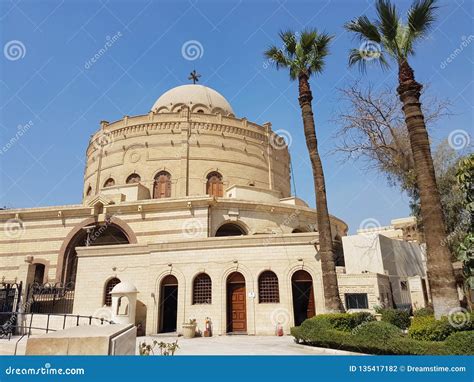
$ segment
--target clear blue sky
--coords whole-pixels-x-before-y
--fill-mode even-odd
[[[289,81],[287,73],[267,68],[262,52],[269,44],[278,44],[277,34],[280,29],[314,27],[335,35],[324,73],[312,80],[316,123],[325,169],[330,212],[348,222],[351,233],[356,230],[364,219],[373,218],[384,224],[409,213],[408,198],[389,186],[381,175],[361,170],[362,164],[345,161],[341,163],[339,156],[328,154],[334,146],[334,117],[339,107],[336,89],[361,76],[356,69],[347,69],[347,51],[358,44],[341,28],[344,22],[364,13],[374,15],[373,1],[213,1],[166,2],[144,1],[1,1],[0,115],[2,146],[18,133],[18,126],[33,122],[7,151],[0,154],[0,205],[10,207],[29,207],[81,203],[85,151],[90,135],[98,129],[100,120],[114,121],[124,116],[147,113],[156,99],[167,89],[187,82],[188,73],[195,68],[202,74],[202,83],[218,90],[230,101],[237,115],[259,123],[271,121],[275,130],[284,129],[292,133],[291,151],[298,195],[314,206],[314,193],[297,100],[297,84]],[[421,83],[429,82],[432,95],[448,97],[454,105],[454,116],[433,127],[433,142],[438,142],[455,129],[470,130],[472,136],[474,88],[473,84],[474,40],[443,69],[441,65],[461,44],[464,38],[473,38],[473,1],[445,1],[440,2],[439,20],[429,38],[419,46],[412,64]],[[382,72],[376,67],[363,76],[363,82],[378,85],[395,82],[395,72]],[[190,40],[197,40],[203,47],[202,57],[191,62],[182,57],[182,45]],[[119,31],[118,38],[101,58],[87,69],[86,63]],[[6,45],[14,40],[21,41],[20,56],[15,56],[14,44],[5,54]],[[410,2],[397,1],[398,7],[405,12]]]

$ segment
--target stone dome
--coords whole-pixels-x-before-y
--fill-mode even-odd
[[[134,293],[138,293],[138,291],[136,287],[132,284],[128,282],[121,282],[114,286],[114,287],[111,292],[111,294],[119,294]]]
[[[233,110],[230,104],[225,97],[213,89],[202,85],[194,84],[189,84],[176,87],[169,90],[159,97],[152,107],[152,111],[159,113],[165,113],[178,112],[182,106],[187,105],[193,113],[201,113],[212,114],[219,113],[226,115],[234,116]]]

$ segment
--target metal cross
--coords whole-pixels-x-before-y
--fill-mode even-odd
[[[193,84],[197,84],[195,83],[198,82],[200,77],[202,76],[195,71],[197,70],[193,70],[190,74],[190,77],[189,75],[188,79],[193,81]]]

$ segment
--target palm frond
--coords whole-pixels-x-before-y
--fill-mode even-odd
[[[308,54],[313,48],[316,37],[317,38],[318,34],[316,30],[317,29],[307,29],[302,31],[300,36],[299,43],[304,53],[304,54]]]
[[[290,65],[291,60],[285,55],[283,51],[275,46],[270,46],[264,53],[265,57],[269,59],[275,65],[277,69],[289,67]]]
[[[284,45],[286,51],[291,58],[295,53],[297,41],[297,37],[295,33],[291,30],[286,30],[288,31],[282,31],[279,33],[279,37],[280,37]]]
[[[321,58],[323,58],[329,54],[329,45],[334,36],[326,33],[322,33],[318,34],[314,42],[316,50],[317,50],[318,54]]]
[[[377,62],[381,67],[384,70],[389,68],[389,64],[383,52],[381,51],[365,50],[362,48],[357,49],[351,49],[349,53],[349,66],[353,66],[357,64],[360,72],[365,73],[368,65]]]
[[[436,0],[416,0],[408,12],[408,25],[412,38],[414,39],[418,37],[426,35],[431,28],[433,24],[436,19],[435,13],[438,7],[436,5]]]
[[[379,28],[385,38],[390,41],[394,41],[396,38],[397,30],[399,22],[399,18],[396,9],[395,5],[391,4],[390,0],[378,0],[376,4],[376,8],[379,18]]]
[[[377,26],[370,21],[367,16],[361,16],[345,24],[345,29],[351,32],[354,32],[361,41],[365,39],[379,43],[380,43],[381,39],[380,34],[377,28]]]

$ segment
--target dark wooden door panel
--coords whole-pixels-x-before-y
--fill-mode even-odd
[[[228,326],[228,331],[233,332],[242,332],[246,331],[246,293],[245,284],[229,284],[228,286],[229,300],[230,304],[229,309],[229,316],[230,322]]]

